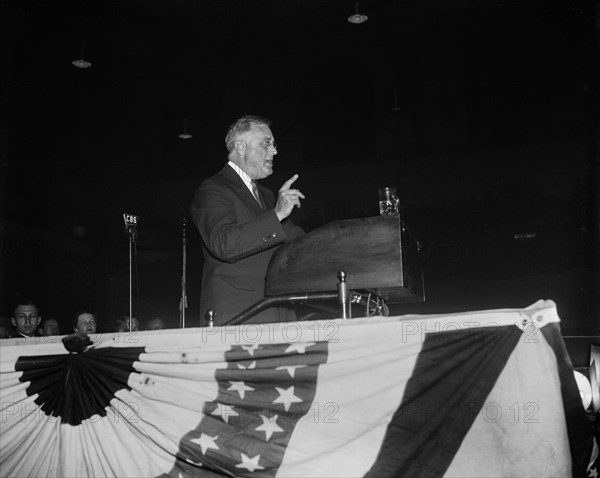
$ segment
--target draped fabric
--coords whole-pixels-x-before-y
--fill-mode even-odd
[[[0,476],[116,476],[120,477],[197,476],[317,477],[456,476],[584,476],[593,443],[591,426],[585,415],[562,343],[555,305],[550,301],[541,301],[526,309],[507,309],[456,314],[426,315],[253,325],[95,335],[92,346],[79,353],[68,353],[59,337],[3,340],[0,352],[0,397],[1,401]]]

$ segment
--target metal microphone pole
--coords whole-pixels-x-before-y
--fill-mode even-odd
[[[186,235],[187,219],[184,217],[182,220],[182,268],[181,291],[181,295],[179,308],[180,310],[180,328],[185,328],[185,310],[187,307],[186,284],[186,264],[187,260],[186,255]]]
[[[132,328],[132,272],[132,260],[133,258],[132,253],[134,237],[134,233],[129,233],[129,244],[129,331],[131,334]]]
[[[127,232],[129,236],[129,332],[132,333],[132,310],[133,296],[132,291],[133,275],[132,271],[133,257],[133,246],[137,233],[137,226],[139,217],[131,214],[124,213],[123,217],[125,224],[125,232]]]

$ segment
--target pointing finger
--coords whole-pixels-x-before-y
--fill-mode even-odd
[[[284,183],[280,189],[280,191],[283,191],[289,189],[294,182],[298,179],[299,175],[297,174],[294,175]]]

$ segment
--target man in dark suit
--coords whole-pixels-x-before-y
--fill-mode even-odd
[[[264,298],[266,274],[269,262],[277,246],[303,234],[303,230],[288,219],[294,207],[300,207],[300,199],[305,197],[299,190],[291,188],[298,175],[287,180],[280,189],[276,199],[272,191],[254,182],[273,174],[273,159],[277,151],[269,120],[256,116],[244,116],[230,126],[226,138],[229,161],[220,172],[204,181],[196,191],[191,208],[191,215],[202,239],[204,259],[200,311],[202,320],[206,320],[207,309],[216,310],[215,325],[222,324]],[[255,323],[276,322],[290,320],[285,309],[269,308],[248,321]]]

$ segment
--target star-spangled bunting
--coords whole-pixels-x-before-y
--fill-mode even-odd
[[[254,391],[255,389],[246,385],[243,381],[236,381],[234,382],[230,381],[231,386],[226,390],[231,391],[237,391],[239,394],[241,399],[245,399],[245,392],[248,391]]]
[[[256,367],[256,361],[252,361],[248,366],[244,366],[244,365],[238,363],[237,366],[238,368],[242,370],[251,369],[255,369]]]
[[[300,354],[302,354],[306,353],[306,349],[309,347],[316,345],[316,343],[312,342],[297,342],[288,346],[285,351],[287,353],[296,352]]]
[[[283,389],[279,387],[275,387],[279,395],[272,403],[282,403],[286,412],[290,409],[292,403],[301,403],[302,399],[294,395],[294,386],[292,386],[287,389]]]
[[[242,346],[242,349],[246,351],[252,356],[254,356],[254,352],[259,348],[259,344],[256,343],[251,345],[246,345]]]
[[[478,476],[483,468],[491,476],[598,476],[599,431],[586,414],[561,335],[555,306],[543,304],[524,311],[481,311],[480,323],[495,325],[471,328],[475,315],[432,316],[424,330],[434,331],[433,323],[462,324],[460,331],[436,332],[404,341],[404,318],[386,318],[383,322],[340,321],[342,341],[295,343],[291,342],[250,344],[212,339],[206,345],[204,332],[141,335],[135,348],[109,340],[74,354],[73,343],[12,339],[0,345],[0,377],[2,438],[0,442],[0,475],[10,476],[144,476],[159,478],[222,478],[226,476],[289,477]],[[534,342],[518,325],[536,309],[534,320],[543,322]],[[519,421],[500,407],[510,395],[526,415]],[[532,415],[524,405],[533,403],[537,406]],[[517,448],[524,460],[513,460]]]
[[[228,423],[230,417],[237,416],[240,414],[234,410],[232,406],[221,404],[216,404],[216,408],[211,412],[212,415],[219,416],[222,418],[225,423]]]
[[[202,454],[205,455],[209,449],[213,449],[218,450],[219,446],[215,443],[219,436],[210,436],[206,434],[201,433],[200,437],[195,439],[189,440],[193,443],[198,444],[201,448]]]
[[[246,469],[251,472],[264,469],[264,467],[258,464],[260,458],[260,454],[250,458],[242,452],[241,454],[242,462],[236,465],[236,468],[242,468]]]
[[[277,424],[278,415],[274,415],[271,419],[261,414],[260,417],[264,423],[255,429],[257,431],[264,431],[266,435],[265,440],[269,441],[274,432],[283,432],[284,430],[280,427]]]
[[[292,378],[296,375],[295,374],[296,369],[306,367],[306,365],[291,365],[289,366],[284,366],[276,367],[275,370],[286,370]]]
[[[298,343],[235,345],[225,353],[226,369],[217,369],[215,375],[219,389],[216,401],[204,403],[204,415],[200,423],[181,439],[178,456],[181,460],[202,462],[202,468],[174,466],[171,477],[185,469],[184,477],[201,476],[201,469],[225,470],[235,476],[251,476],[260,472],[261,477],[275,476],[284,456],[285,450],[296,424],[311,408],[316,390],[316,385],[319,366],[327,361],[328,347],[327,342],[296,342]]]

